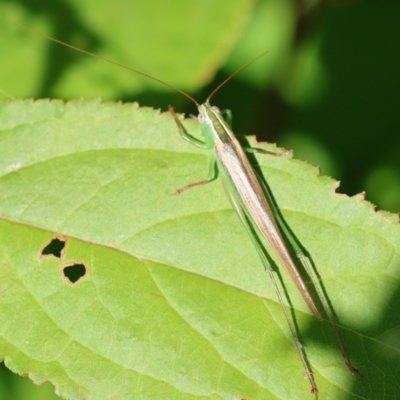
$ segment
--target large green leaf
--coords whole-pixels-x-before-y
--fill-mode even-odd
[[[171,115],[135,105],[77,101],[65,104],[58,101],[17,101],[2,104],[0,110],[0,255],[0,357],[13,372],[28,374],[34,382],[51,381],[61,396],[73,399],[298,399],[311,398],[310,390],[273,289],[251,243],[217,181],[175,196],[174,190],[206,176],[209,155],[180,139]],[[353,379],[344,366],[328,323],[316,321],[284,274],[285,285],[295,309],[296,319],[322,398],[396,399],[399,367],[399,316],[392,311],[398,307],[399,251],[400,237],[397,216],[376,212],[360,195],[352,198],[334,193],[335,181],[318,175],[317,169],[290,157],[258,156],[258,161],[287,221],[311,256],[321,275],[354,364],[361,370],[364,380]],[[86,274],[74,283],[66,278],[64,267],[83,264]],[[55,238],[66,243],[61,254],[50,255],[47,246]],[[194,134],[198,134],[197,122],[187,119],[186,126]]]

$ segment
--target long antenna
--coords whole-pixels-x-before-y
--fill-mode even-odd
[[[40,32],[28,27],[15,23],[15,25],[23,29],[32,33],[69,48],[111,64],[118,66],[127,70],[138,74],[157,82],[178,92],[193,102],[197,107],[199,104],[194,98],[175,86],[152,76],[143,72],[95,54],[62,41]],[[235,76],[248,67],[257,61],[268,53],[268,51],[266,51],[261,54],[252,60],[241,67],[233,73],[215,88],[208,97],[207,100],[208,101],[212,98],[217,91]]]
[[[157,82],[174,90],[180,93],[193,102],[197,107],[200,104],[192,97],[180,89],[172,85],[150,75],[140,71],[103,57],[82,49],[69,44],[28,27],[16,23],[14,24],[23,29],[31,32],[37,35],[62,45],[90,56],[120,67],[143,76]]]
[[[219,89],[223,86],[235,76],[254,63],[264,56],[270,51],[268,50],[267,50],[252,60],[241,67],[229,76],[213,90],[209,96],[208,95],[207,101],[211,101],[210,100]]]

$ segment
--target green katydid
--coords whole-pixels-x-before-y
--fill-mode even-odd
[[[190,188],[207,183],[221,176],[227,196],[249,235],[273,284],[276,293],[308,379],[311,385],[311,391],[317,397],[318,390],[310,367],[292,321],[289,316],[271,266],[271,259],[262,241],[266,242],[297,287],[307,305],[317,319],[323,320],[319,307],[315,302],[289,250],[291,248],[302,265],[306,276],[310,279],[313,288],[336,335],[345,364],[353,375],[359,375],[357,369],[352,366],[336,324],[330,307],[309,260],[298,241],[287,226],[276,205],[271,192],[268,186],[252,167],[245,152],[257,152],[279,156],[287,153],[273,153],[263,150],[242,147],[236,138],[228,122],[230,118],[230,112],[226,112],[229,117],[225,119],[219,109],[210,105],[210,99],[228,80],[266,54],[265,52],[238,70],[219,85],[208,97],[205,103],[201,104],[185,92],[161,80],[144,73],[78,48],[28,28],[22,27],[36,34],[63,45],[91,56],[116,65],[134,72],[167,86],[189,98],[198,108],[199,114],[197,118],[204,138],[204,142],[188,134],[171,106],[169,110],[177,125],[180,135],[189,142],[201,148],[214,150],[214,154],[210,162],[209,175],[207,179],[187,185],[175,192],[179,194]]]

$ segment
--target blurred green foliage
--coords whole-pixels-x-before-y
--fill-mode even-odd
[[[380,208],[396,212],[400,210],[400,136],[398,132],[400,123],[398,91],[400,84],[399,25],[400,3],[384,0],[378,2],[369,0],[330,2],[278,0],[240,1],[233,7],[230,1],[210,2],[179,1],[136,3],[128,0],[97,2],[91,0],[83,2],[38,0],[4,1],[0,4],[0,49],[3,61],[0,65],[0,98],[70,98],[102,96],[106,99],[128,101],[139,100],[140,104],[165,109],[170,103],[180,112],[196,112],[186,99],[158,84],[50,42],[16,27],[15,22],[34,28],[65,41],[155,76],[177,86],[202,101],[213,88],[235,70],[266,49],[270,52],[265,58],[233,79],[213,98],[213,103],[233,111],[235,132],[242,134],[256,134],[258,138],[294,149],[295,156],[321,166],[322,172],[342,181],[339,191],[351,195],[366,190],[368,199]],[[29,393],[25,391],[28,381],[10,374],[2,369],[0,384],[0,397],[11,399],[49,399],[55,396],[49,383]]]
[[[32,381],[14,374],[1,363],[0,368],[0,396],[2,399],[17,400],[53,400],[60,398],[54,394],[54,387],[50,382],[46,382],[39,386],[35,386]]]

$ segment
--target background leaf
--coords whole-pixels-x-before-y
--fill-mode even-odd
[[[64,398],[110,399],[115,398],[203,398],[298,399],[310,396],[309,387],[274,293],[251,242],[225,197],[218,181],[176,197],[174,190],[199,179],[206,173],[209,155],[179,139],[170,115],[128,104],[46,101],[31,102],[15,101],[1,106],[1,137],[2,158],[0,188],[2,194],[1,219],[1,356],[9,368],[20,374],[28,373],[36,383],[49,379]],[[312,317],[291,283],[283,276],[286,287],[296,311],[296,318],[322,397],[346,398],[349,393],[360,398],[380,398],[384,387],[385,398],[395,398],[397,391],[397,371],[399,352],[396,330],[399,323],[398,315],[387,311],[398,306],[399,250],[398,217],[374,212],[371,206],[359,196],[352,198],[334,194],[335,181],[318,176],[317,169],[288,157],[260,156],[258,160],[287,221],[312,256],[342,325],[342,332],[354,363],[365,377],[360,381],[350,376],[343,364],[329,325]],[[84,265],[86,274],[73,284],[64,276],[63,268],[74,263]],[[59,257],[42,256],[43,249],[55,238],[65,241],[65,248]],[[187,120],[186,125],[193,134],[199,134],[196,120]]]
[[[35,55],[29,54],[29,64],[40,64],[43,68],[30,78],[37,83],[36,93],[32,91],[24,81],[24,91],[16,93],[17,75],[9,68],[10,81],[4,80],[5,89],[10,90],[13,95],[28,96],[32,93],[36,95],[69,98],[80,96],[91,97],[101,95],[107,99],[116,98],[120,99],[149,90],[165,92],[166,88],[152,81],[89,57],[83,57],[79,54],[24,30],[11,22],[17,22],[102,56],[147,73],[187,91],[195,90],[210,81],[215,71],[225,60],[236,39],[250,17],[254,0],[239,0],[227,7],[227,2],[216,3],[210,0],[199,2],[180,0],[162,3],[152,0],[142,3],[127,1],[104,1],[100,3],[90,0],[86,2],[68,2],[46,7],[46,11],[37,9],[32,13],[24,12],[14,4],[3,5],[4,11],[9,15],[6,27],[13,40],[14,52],[26,48],[27,44],[36,49]],[[16,68],[22,69],[21,57],[16,60]]]

